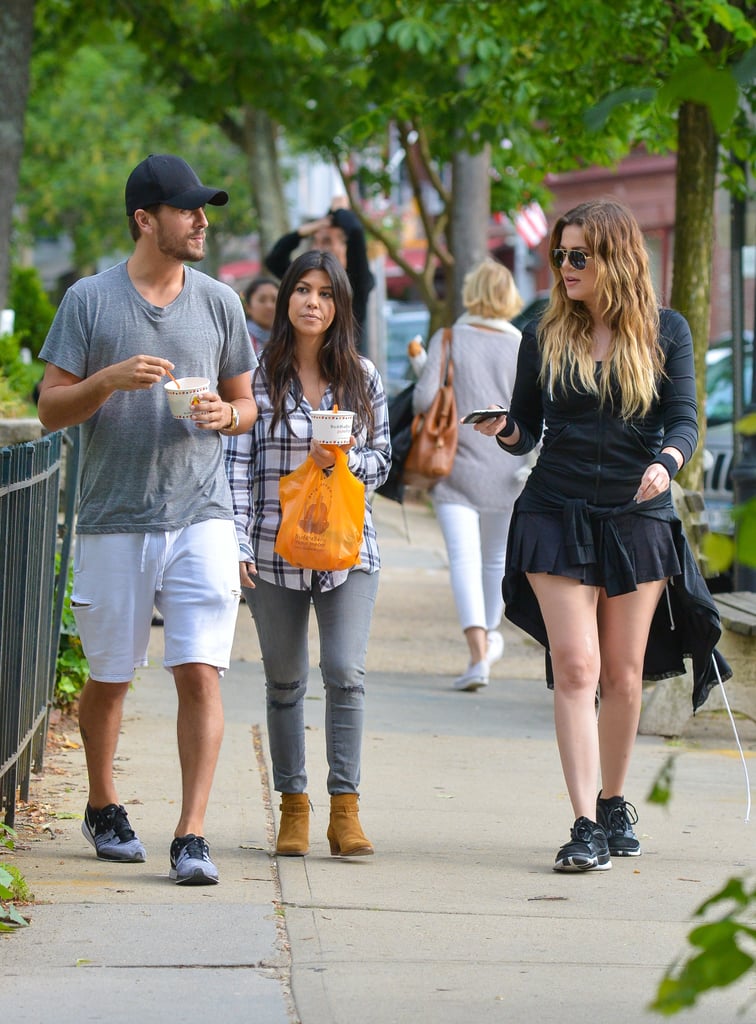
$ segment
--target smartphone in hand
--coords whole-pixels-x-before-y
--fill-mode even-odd
[[[484,409],[474,410],[462,418],[461,422],[464,424],[475,424],[485,420],[499,417],[507,414],[507,410],[501,408],[489,409]]]

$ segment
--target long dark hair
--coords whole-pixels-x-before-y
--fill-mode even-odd
[[[340,408],[355,412],[354,432],[364,426],[370,433],[374,420],[373,411],[367,385],[367,376],[355,344],[355,324],[352,307],[352,289],[344,268],[330,252],[311,250],[301,255],[290,264],[280,284],[271,335],[259,359],[273,408],[271,432],[280,420],[287,420],[286,397],[292,393],[297,406],[301,405],[303,393],[295,363],[296,335],[289,317],[289,300],[298,282],[311,270],[322,270],[328,275],[333,293],[335,312],[333,321],[327,330],[318,357],[321,373],[332,387],[335,402]]]

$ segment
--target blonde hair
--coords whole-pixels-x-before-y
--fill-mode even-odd
[[[594,258],[595,292],[600,313],[611,332],[610,346],[597,383],[592,348],[593,319],[586,305],[568,297],[560,271],[552,266],[554,281],[549,304],[539,324],[539,340],[543,356],[541,381],[553,389],[554,385],[569,386],[598,395],[602,402],[611,402],[612,384],[619,390],[621,417],[627,419],[647,414],[658,395],[663,368],[663,356],[659,342],[659,310],[651,278],[648,257],[641,230],[632,212],[614,199],[602,199],[580,204],[558,219],[551,233],[549,249],[560,248],[564,227],[573,224],[582,228],[588,253]]]
[[[488,257],[466,274],[463,284],[462,297],[465,308],[470,314],[488,319],[509,319],[521,310],[524,304],[509,270],[502,264],[490,258]]]

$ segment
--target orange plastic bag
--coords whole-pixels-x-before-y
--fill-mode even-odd
[[[275,552],[294,567],[330,571],[348,569],[357,564],[363,536],[365,504],[365,486],[349,470],[345,453],[339,448],[333,447],[337,462],[330,473],[321,470],[309,456],[295,471],[282,477],[278,483],[282,517],[274,548]]]

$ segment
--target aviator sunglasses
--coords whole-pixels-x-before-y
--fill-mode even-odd
[[[557,270],[561,268],[566,257],[573,269],[580,271],[585,269],[587,260],[594,258],[578,249],[568,249],[559,248],[552,250],[551,254],[553,263]]]

